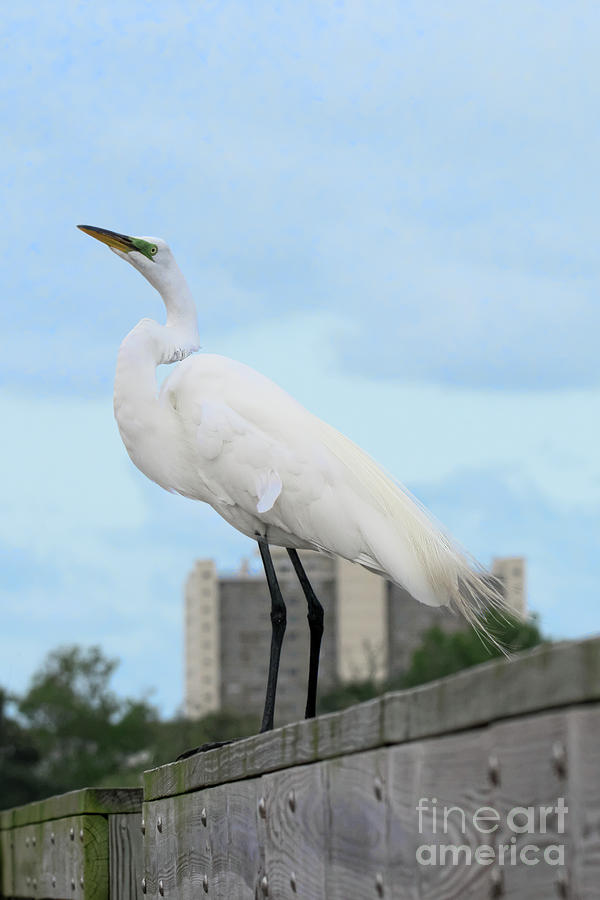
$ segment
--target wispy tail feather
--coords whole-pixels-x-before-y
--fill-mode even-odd
[[[344,465],[355,492],[365,504],[366,520],[370,520],[372,538],[368,548],[383,573],[408,590],[418,600],[429,605],[445,605],[456,608],[470,625],[474,627],[483,639],[505,653],[506,651],[490,631],[488,620],[490,612],[500,617],[514,612],[507,607],[496,579],[462,549],[435,520],[431,514],[405,487],[386,472],[364,451],[349,439],[323,422],[322,438],[325,445]]]

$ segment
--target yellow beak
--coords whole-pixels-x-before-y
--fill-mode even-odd
[[[105,229],[93,226],[83,225],[76,226],[85,233],[110,246],[125,252],[130,252],[136,249],[130,237],[125,235],[121,234]]]

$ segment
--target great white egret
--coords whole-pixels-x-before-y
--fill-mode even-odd
[[[296,551],[304,548],[336,554],[398,583],[423,604],[438,606],[454,604],[470,622],[478,623],[481,603],[499,604],[499,596],[482,571],[475,568],[403,486],[393,480],[357,445],[304,408],[272,381],[239,362],[214,354],[190,355],[199,349],[196,308],[189,287],[164,239],[148,237],[132,237],[96,227],[79,225],[81,230],[102,242],[141,273],[161,295],[166,308],[166,325],[144,317],[123,340],[118,356],[114,390],[114,411],[122,439],[133,462],[146,476],[169,491],[209,503],[229,523],[258,542],[271,597],[272,638],[267,689],[261,732],[272,728],[279,660],[286,624],[286,610],[271,559],[269,544],[286,547],[308,603],[310,654],[306,717],[315,716],[319,656],[324,612],[310,585]],[[158,391],[155,371],[158,365],[180,363]]]

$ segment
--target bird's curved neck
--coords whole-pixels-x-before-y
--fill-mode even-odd
[[[166,326],[185,328],[197,337],[197,317],[195,305],[191,291],[183,274],[174,261],[168,272],[163,275],[160,282],[154,285],[162,297],[167,313]]]
[[[151,319],[142,319],[123,340],[118,355],[114,388],[114,411],[122,438],[136,465],[146,471],[135,456],[139,453],[139,449],[158,426],[168,426],[169,411],[159,402],[156,375],[156,366],[182,360],[199,348],[197,321],[195,305],[189,288],[180,270],[175,266],[169,276],[154,286],[159,290],[167,311],[166,325],[162,325]],[[153,475],[154,480],[160,480]]]

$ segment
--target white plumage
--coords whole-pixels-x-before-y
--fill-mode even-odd
[[[114,410],[123,441],[135,466],[164,488],[210,504],[229,523],[249,537],[263,536],[270,543],[291,548],[307,548],[333,553],[362,565],[405,587],[418,601],[430,605],[455,604],[470,621],[476,621],[481,602],[498,603],[497,593],[483,574],[438,527],[419,503],[353,442],[305,409],[272,381],[239,362],[211,354],[189,355],[199,348],[195,305],[188,287],[167,245],[158,238],[131,238],[87,226],[80,226],[138,269],[162,295],[167,311],[166,326],[144,318],[121,343],[115,381]],[[155,370],[158,364],[180,361],[158,393]]]

